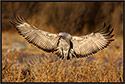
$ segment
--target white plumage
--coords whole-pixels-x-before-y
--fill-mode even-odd
[[[32,26],[26,22],[24,18],[18,14],[18,15],[15,16],[15,20],[11,21],[11,22],[22,36],[30,43],[31,43],[41,49],[47,52],[54,52],[61,58],[68,59],[72,59],[74,57],[78,57],[76,58],[83,57],[84,57],[95,53],[103,49],[109,45],[114,39],[111,38],[115,35],[111,35],[113,31],[113,29],[110,30],[110,25],[108,26],[104,25],[104,27],[100,30],[87,35],[78,37],[79,36],[71,36],[69,33],[61,32],[59,34],[55,34],[44,31],[39,29],[34,26]]]

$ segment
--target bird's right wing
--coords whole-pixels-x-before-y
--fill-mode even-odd
[[[32,26],[26,22],[24,18],[19,14],[16,14],[14,18],[15,19],[10,22],[13,24],[20,34],[21,35],[30,43],[31,43],[41,49],[45,51],[50,52],[54,50],[57,46],[57,43],[59,38],[57,34],[50,33],[45,31],[43,31],[39,29],[34,26]]]

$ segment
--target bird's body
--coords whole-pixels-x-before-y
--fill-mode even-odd
[[[112,31],[113,33],[113,28],[110,32],[110,25],[106,27],[106,25],[100,30],[98,32],[94,32],[90,34],[83,36],[80,37],[76,36],[72,36],[68,33],[64,32],[60,32],[59,34],[55,34],[44,31],[39,29],[34,26],[32,26],[25,21],[24,18],[18,15],[16,16],[15,17],[15,21],[11,21],[11,22],[22,36],[30,43],[31,43],[41,49],[47,52],[55,52],[57,55],[58,56],[63,59],[71,59],[75,57],[79,58],[80,57],[85,57],[89,55],[93,54],[103,49],[109,45],[111,41],[115,40],[111,38],[115,35],[111,35]]]
[[[59,35],[59,36],[63,36],[60,38],[59,38],[58,43],[57,47],[58,45],[57,50],[61,50],[60,51],[60,53],[57,51],[56,53],[60,58],[65,59],[71,59],[70,56],[71,58],[70,53],[71,49],[72,49],[71,36],[70,34],[64,32],[60,32]]]
[[[60,46],[56,48],[60,48],[58,49],[62,51],[61,52],[60,54],[62,55],[58,55],[63,57],[61,58],[66,58],[68,55],[70,51],[70,45],[65,41],[67,40],[61,39],[60,38],[59,42],[58,46]]]

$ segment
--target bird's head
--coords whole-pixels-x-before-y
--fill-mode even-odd
[[[58,36],[59,36],[60,39],[66,39],[70,40],[71,39],[71,35],[68,33],[64,32],[60,32]]]

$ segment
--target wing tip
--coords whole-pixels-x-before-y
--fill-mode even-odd
[[[16,11],[13,16],[9,22],[14,26],[16,27],[16,26],[24,23],[27,22],[18,9],[17,13]]]
[[[111,24],[110,23],[107,27],[105,22],[103,28],[98,31],[100,33],[106,38],[104,39],[111,40],[112,40],[112,36],[113,37],[116,35],[112,34],[114,30],[114,28],[111,28]],[[97,33],[97,32],[96,31],[96,33]],[[113,40],[113,41],[114,41],[115,40]]]

